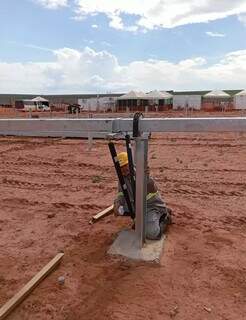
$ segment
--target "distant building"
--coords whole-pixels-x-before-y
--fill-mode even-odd
[[[108,96],[100,97],[99,95],[97,98],[93,97],[85,99],[78,99],[78,103],[81,107],[81,110],[84,111],[96,111],[109,112],[113,112],[115,111],[116,101],[116,97]]]
[[[192,91],[188,92],[174,92],[173,95],[173,109],[176,110],[192,109],[196,110],[200,110],[202,106],[202,95],[205,93],[202,91]],[[207,92],[208,91],[204,92],[207,93]]]
[[[203,98],[202,106],[203,110],[212,111],[222,111],[229,110],[233,109],[233,100],[232,96],[224,91],[220,90],[214,90],[204,95]]]
[[[242,90],[244,91],[241,91],[234,96],[234,103],[235,109],[240,110],[246,110],[246,90]]]
[[[159,91],[155,90],[147,93],[136,91],[131,91],[126,94],[113,94],[109,93],[105,94],[81,94],[59,95],[43,95],[44,100],[48,100],[53,110],[67,110],[68,105],[80,104],[81,110],[90,111],[101,111],[105,112],[116,111],[126,111],[130,112],[141,111],[163,111],[171,109],[178,110],[178,109],[209,110],[246,109],[246,95],[245,90],[203,91]],[[9,107],[14,106],[16,101],[29,101],[36,97],[36,95],[12,94],[0,94],[0,106],[5,106]]]

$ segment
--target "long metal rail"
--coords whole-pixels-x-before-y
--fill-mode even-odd
[[[86,118],[84,119],[0,119],[0,135],[33,136],[62,137],[85,137],[85,133],[89,132],[106,134],[109,133],[132,132],[132,128],[133,124],[132,119],[126,118],[94,118],[90,119]],[[218,118],[147,118],[139,120],[139,128],[141,132],[239,132],[246,131],[246,117],[235,117],[231,118],[222,117]]]

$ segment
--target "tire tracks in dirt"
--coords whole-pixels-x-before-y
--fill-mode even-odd
[[[81,185],[77,186],[70,185],[66,185],[59,183],[48,184],[42,183],[32,183],[30,182],[13,179],[2,178],[2,185],[7,187],[10,188],[19,189],[32,190],[46,190],[44,191],[53,190],[67,190],[70,192],[78,192],[85,189],[85,187],[87,191],[93,191],[101,189],[107,190],[107,192],[112,192],[110,191],[115,190],[115,187],[105,187],[101,184],[99,184],[99,185],[95,183],[86,187]]]
[[[182,141],[201,142],[219,142],[222,140],[219,138],[203,138],[199,136],[194,137],[188,136],[190,137],[164,137],[162,136],[161,140],[164,141],[170,141],[174,143],[177,141]],[[246,136],[241,136],[243,137],[225,138],[223,136],[223,143],[234,142],[240,140],[246,140]],[[155,136],[151,137],[151,141],[160,141],[160,137],[156,137]],[[156,144],[159,145],[159,144],[160,143]],[[221,143],[220,144],[221,146]]]
[[[20,189],[39,190],[64,190],[64,188],[68,189],[71,192],[77,192],[85,188],[84,186],[80,186],[64,185],[60,183],[48,183],[50,184],[42,183],[36,183],[24,181],[14,179],[2,178],[2,184],[8,187]],[[183,187],[171,187],[165,188],[165,194],[174,194],[196,196],[212,196],[231,197],[229,196],[246,197],[246,190],[244,192],[232,190],[227,191],[219,190],[198,190],[196,186],[196,188],[188,189],[184,184]],[[100,187],[95,183],[95,184],[87,187],[87,190],[94,190]],[[191,186],[187,185],[189,188]],[[163,185],[162,183],[159,185]]]
[[[164,146],[179,147],[207,147],[205,148],[211,147],[228,148],[237,148],[246,147],[246,144],[229,144],[211,143],[204,144],[202,143],[177,143],[173,142],[173,143],[156,143],[151,144],[151,146],[166,147]]]
[[[37,172],[31,172],[7,170],[0,170],[0,175],[4,178],[7,176],[20,176],[34,178],[46,178],[47,180],[47,176],[51,177],[57,177],[61,178],[61,177],[65,178],[74,179],[78,179],[82,181],[86,179],[90,180],[93,179],[93,176],[99,176],[99,175],[91,175],[80,173],[81,174],[67,173],[63,172],[59,170],[54,170],[56,171],[47,173]],[[112,178],[107,176],[102,176],[100,173],[100,181],[106,182],[104,181],[117,181],[116,177]]]
[[[54,184],[36,183],[32,183],[30,182],[13,179],[3,178],[2,180],[2,184],[8,187],[10,187],[22,189],[38,190],[53,189],[64,189],[64,186],[60,184]],[[70,190],[73,191],[75,190]]]
[[[163,170],[176,171],[183,171],[194,172],[199,171],[197,172],[214,173],[223,173],[227,172],[232,173],[246,173],[246,169],[226,169],[228,168],[220,169],[211,169],[193,168],[180,168],[164,166],[160,166],[162,167],[154,167],[153,170],[160,170],[165,171]]]
[[[190,208],[184,205],[180,205],[176,203],[169,203],[170,207],[172,207],[173,211],[172,215],[173,217],[173,223],[179,226],[187,228],[196,229],[203,232],[209,232],[213,230],[218,229],[225,231],[242,230],[246,231],[246,218],[243,214],[235,215],[236,216],[230,215],[226,215],[217,218],[204,215],[197,215],[197,212],[193,212]],[[212,238],[210,232],[208,238]]]
[[[183,195],[200,196],[211,196],[230,197],[236,197],[234,196],[241,197],[246,197],[246,192],[230,191],[208,190],[206,191],[194,189],[190,190],[181,188],[173,188],[169,189],[166,189],[165,192],[167,194],[179,194]]]
[[[160,182],[169,182],[177,184],[184,184],[188,186],[194,187],[198,185],[202,185],[209,186],[212,184],[213,185],[219,186],[220,185],[229,186],[233,186],[240,187],[244,190],[246,190],[246,183],[237,182],[239,183],[233,182],[229,182],[219,181],[221,182],[215,181],[200,181],[202,180],[197,181],[197,183],[193,180],[175,179],[164,178],[160,179],[161,178],[157,176],[157,177],[155,180],[155,181]]]
[[[61,162],[60,162],[58,158],[56,162],[38,160],[36,159],[29,160],[29,161],[20,157],[15,161],[6,161],[3,159],[0,165],[1,168],[2,164],[4,166],[11,166],[16,167],[16,166],[20,167],[22,166],[33,167],[42,166],[40,167],[46,166],[59,169],[62,167],[67,168],[71,168],[75,167],[80,168],[88,168],[94,170],[102,170],[107,172],[112,170],[112,166],[106,166],[89,163],[76,162],[74,161],[69,160],[69,162],[65,160]]]
[[[102,209],[101,207],[93,203],[91,204],[88,203],[84,204],[74,204],[67,202],[53,202],[53,203],[41,201],[34,201],[23,198],[20,198],[12,197],[10,198],[6,198],[1,201],[2,206],[9,207],[24,206],[22,207],[29,206],[51,206],[57,209],[79,209],[88,210],[92,209],[94,210],[98,210]]]
[[[12,142],[10,139],[9,143],[8,143],[1,141],[1,144],[4,143],[8,145],[17,145],[17,146],[11,147],[8,149],[4,151],[1,151],[0,154],[6,155],[9,153],[17,151],[19,152],[21,151],[25,151],[39,149],[51,146],[53,146],[57,143],[56,140],[47,142],[48,141],[40,142],[23,141],[18,141]],[[18,146],[19,144],[21,146]]]

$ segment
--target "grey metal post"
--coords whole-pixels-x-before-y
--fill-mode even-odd
[[[88,132],[88,151],[91,151],[92,150],[93,138],[93,133],[92,132]],[[90,120],[93,116],[94,115],[89,113],[88,118],[90,118]]]
[[[136,215],[135,224],[135,229],[137,242],[137,246],[141,249],[145,241],[145,230],[146,208],[146,198],[147,188],[146,181],[147,183],[146,176],[147,163],[148,145],[148,138],[142,137],[138,137],[135,139],[136,143],[136,196],[135,211]]]

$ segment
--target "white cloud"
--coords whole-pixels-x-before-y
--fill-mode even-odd
[[[211,37],[225,37],[226,35],[222,33],[208,31],[207,30],[206,34]]]
[[[107,51],[101,51],[97,52],[89,47],[86,47],[80,51],[69,48],[65,48],[54,51],[54,62],[24,63],[12,63],[0,62],[0,93],[61,93],[110,92],[124,92],[132,89],[143,90],[162,89],[187,90],[214,89],[212,88],[231,89],[242,88],[246,82],[246,50],[237,51],[229,53],[216,63],[209,66],[205,58],[199,57],[182,60],[176,63],[165,60],[151,59],[139,61],[134,61],[126,65],[121,65],[113,54]]]
[[[113,14],[109,14],[108,16],[110,19],[109,26],[115,29],[119,30],[123,30],[127,31],[134,32],[138,30],[138,26],[133,25],[131,26],[127,26],[123,24],[122,18],[118,15]]]
[[[57,9],[59,8],[68,6],[68,0],[35,0],[35,2],[36,2],[42,6],[48,9]]]
[[[246,14],[240,14],[242,15],[238,15],[238,19],[245,27],[246,25]]]
[[[98,25],[97,24],[93,24],[91,27],[95,29],[99,28],[98,27]]]
[[[85,17],[99,13],[104,14],[109,18],[109,25],[113,28],[120,30],[135,31],[140,29],[169,28],[194,23],[206,22],[224,18],[231,15],[238,15],[246,13],[246,0],[222,0],[218,1],[210,0],[172,0],[116,0],[75,0],[76,8],[76,13],[78,17]],[[124,15],[128,14],[135,18],[135,23],[129,27],[124,20]]]

